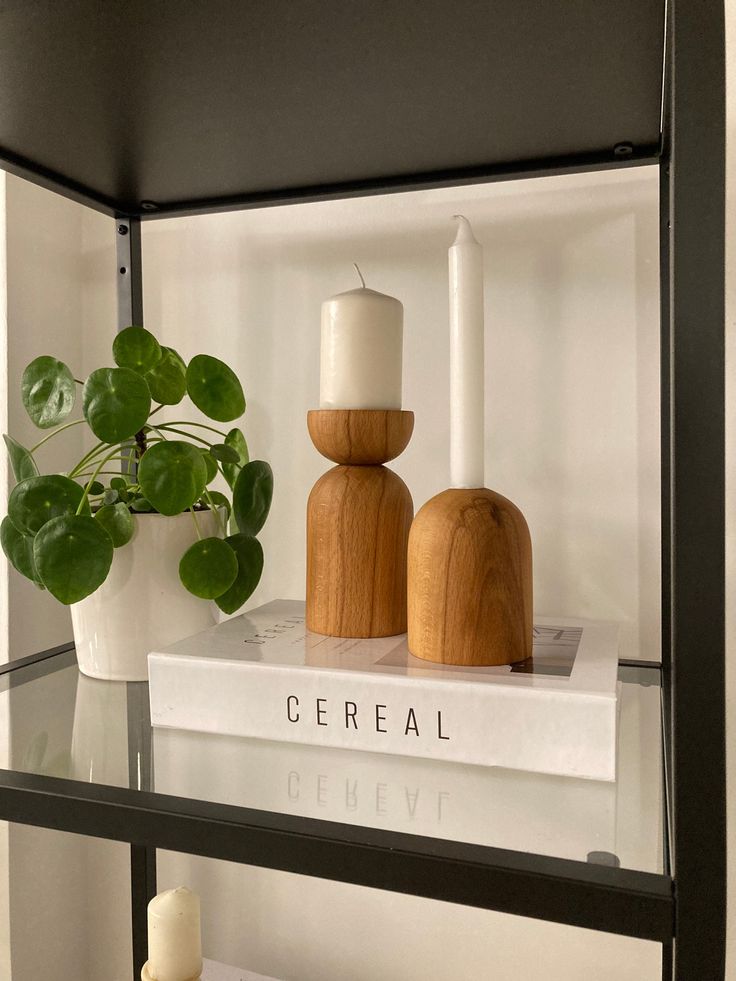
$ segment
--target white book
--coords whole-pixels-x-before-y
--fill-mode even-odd
[[[256,738],[337,747],[604,780],[615,780],[617,705],[618,627],[614,624],[563,618],[537,618],[534,629],[534,653],[528,661],[501,667],[461,667],[441,665],[416,659],[408,651],[405,635],[369,640],[325,637],[305,630],[303,601],[278,600],[148,655],[152,725]]]

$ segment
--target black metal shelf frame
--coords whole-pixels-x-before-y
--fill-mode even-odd
[[[665,66],[662,143],[625,159],[581,157],[298,189],[183,205],[134,215],[116,214],[120,326],[143,321],[140,220],[430,186],[575,172],[658,161],[660,168],[662,539],[662,675],[665,760],[671,869],[661,876],[515,852],[173,798],[138,789],[138,774],[131,774],[131,790],[93,787],[70,781],[0,770],[0,819],[130,842],[135,971],[145,958],[145,900],[155,892],[155,848],[183,851],[654,940],[663,944],[662,977],[679,981],[721,981],[725,975],[726,889],[725,670],[725,384],[724,329],[725,67],[723,0],[669,0]],[[19,158],[9,161],[9,170],[112,215],[115,207]],[[145,708],[131,699],[128,720],[145,731]],[[10,675],[44,658],[64,656],[57,650],[3,668]]]

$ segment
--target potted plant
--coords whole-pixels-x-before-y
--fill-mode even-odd
[[[37,357],[24,371],[21,385],[22,401],[34,425],[47,432],[31,450],[4,436],[16,481],[0,531],[2,550],[17,571],[70,607],[80,670],[93,677],[124,680],[146,680],[148,652],[213,624],[212,600],[228,615],[242,607],[257,585],[263,569],[263,550],[257,538],[269,512],[273,486],[272,468],[263,461],[250,461],[242,429],[216,426],[239,419],[245,409],[244,391],[235,373],[222,361],[201,353],[187,364],[174,349],[163,346],[143,327],[131,326],[116,335],[112,349],[115,366],[98,368],[81,383],[63,362],[49,356]],[[68,428],[87,425],[97,442],[65,473],[41,474],[35,456],[49,440]],[[184,420],[165,422],[156,416],[164,407],[179,404],[186,394],[213,425]],[[81,387],[81,418],[70,419]],[[229,494],[210,486],[220,476]]]

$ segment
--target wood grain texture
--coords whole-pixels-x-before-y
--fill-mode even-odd
[[[409,411],[397,410],[320,409],[308,411],[307,423],[311,439],[320,453],[335,463],[345,465],[379,465],[390,461],[400,455],[409,443],[414,428],[414,413]]]
[[[307,628],[318,633],[341,637],[383,637],[405,632],[407,623],[407,547],[413,512],[412,498],[404,482],[393,472],[381,466],[350,466],[338,465],[320,478],[312,489],[307,508]]]
[[[413,655],[430,661],[460,665],[501,665],[523,660],[532,654],[532,552],[529,531],[522,512],[510,501],[489,489],[448,489],[427,502],[415,517],[410,534],[408,556],[408,647]]]

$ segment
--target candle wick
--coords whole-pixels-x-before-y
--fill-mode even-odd
[[[366,286],[364,278],[357,264],[358,263],[353,263],[354,268],[355,268],[360,279],[362,288],[366,289]]]
[[[463,242],[468,243],[473,243],[477,244],[470,221],[464,215],[456,214],[451,217],[458,222],[455,244],[459,244]]]

